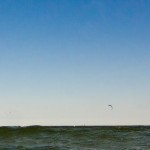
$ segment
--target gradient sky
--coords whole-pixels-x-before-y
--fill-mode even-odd
[[[135,125],[150,124],[150,51],[150,0],[0,0],[0,125],[91,125]],[[110,103],[114,108],[112,111],[108,106]]]

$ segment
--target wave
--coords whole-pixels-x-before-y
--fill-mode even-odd
[[[109,149],[113,150],[126,149],[150,149],[150,126],[75,126],[77,127],[69,126],[27,126],[23,127],[17,126],[7,126],[3,127],[0,127],[0,149],[54,149],[52,150],[58,149],[62,149],[82,150],[87,149],[91,150],[104,149]]]

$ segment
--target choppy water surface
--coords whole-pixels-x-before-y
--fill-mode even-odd
[[[104,126],[106,127],[98,126],[91,126],[63,127],[58,127],[31,126],[27,127],[0,127],[0,149],[8,150],[16,149],[29,150],[33,149],[40,150],[150,150],[150,126]]]

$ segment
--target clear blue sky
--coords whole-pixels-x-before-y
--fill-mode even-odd
[[[149,116],[150,116],[150,96],[149,92],[150,88],[150,8],[150,0],[0,0],[0,125],[33,125],[37,124],[44,125],[80,125],[84,124],[91,125],[139,124],[150,124]],[[114,106],[113,111],[108,107],[109,103]]]

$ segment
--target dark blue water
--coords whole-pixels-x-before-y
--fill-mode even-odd
[[[21,150],[33,150],[31,149],[40,150],[150,150],[150,126],[94,126],[78,126],[74,127],[68,126],[69,127],[63,126],[56,127],[42,126],[30,126],[28,127],[0,127],[0,150],[10,150],[14,149]]]

